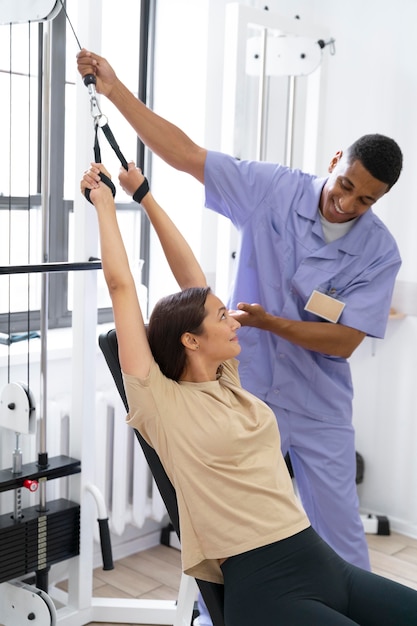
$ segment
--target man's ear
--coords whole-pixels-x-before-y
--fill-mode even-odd
[[[339,150],[341,151],[336,152],[336,153],[331,160],[331,161],[328,168],[328,172],[331,173],[332,173],[337,164],[339,163],[343,155],[343,151]]]

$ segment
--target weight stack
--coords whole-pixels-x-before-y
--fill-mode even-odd
[[[41,571],[56,563],[78,555],[80,546],[80,505],[64,499],[47,502],[46,511],[39,511],[39,505],[23,509],[21,519],[15,521],[11,513],[0,515],[0,583],[31,573]]]

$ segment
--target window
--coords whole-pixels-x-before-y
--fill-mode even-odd
[[[42,57],[43,23],[0,25],[0,86],[2,97],[0,172],[0,312],[0,332],[10,334],[40,329],[42,273],[38,271],[29,273],[23,271],[27,265],[38,266],[46,259],[49,263],[74,262],[72,255],[74,244],[73,211],[75,171],[75,150],[73,121],[75,117],[75,84],[78,79],[75,58],[79,46],[62,10],[51,23],[51,125],[49,129],[50,156],[49,183],[50,210],[47,219],[47,230],[42,209],[41,180],[42,139],[45,135],[42,125]],[[139,72],[140,0],[125,0],[122,12],[111,0],[103,0],[103,14],[101,22],[104,55],[116,60],[126,51],[113,36],[116,21],[123,21],[123,31],[130,40],[128,64],[119,62],[125,69],[124,81],[133,91],[137,90]],[[147,266],[149,229],[140,207],[118,190],[117,201],[121,226],[131,251],[132,260],[139,274],[140,259],[144,260],[146,269],[141,281],[147,283]],[[48,328],[69,326],[71,322],[73,272],[49,272],[48,311]],[[134,132],[106,100],[104,112],[126,159],[136,159],[138,152],[137,138]],[[111,321],[111,312],[102,274],[99,269],[98,290],[99,322]],[[77,23],[77,1],[67,0],[66,9],[73,25]],[[103,135],[100,135],[103,162],[111,152],[112,164],[115,158]],[[80,173],[93,158],[93,145],[90,154],[85,155],[85,163],[80,166]],[[135,43],[137,47],[136,63],[132,55]],[[86,90],[86,108],[90,106]],[[45,259],[45,247],[49,256]]]

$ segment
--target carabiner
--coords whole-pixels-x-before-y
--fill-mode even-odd
[[[93,84],[88,84],[88,90],[90,98],[90,110],[91,114],[94,119],[95,123],[99,124],[98,123],[99,118],[101,118],[102,114],[98,103],[96,90]]]
[[[99,106],[97,98],[96,86],[96,78],[93,74],[89,74],[84,77],[83,81],[88,90],[90,98],[90,108],[91,114],[94,119],[95,124],[99,125],[99,119],[103,116]]]
[[[101,160],[100,148],[98,138],[98,128],[102,129],[110,145],[118,157],[123,167],[128,171],[128,164],[119,147],[108,125],[108,121],[106,116],[102,114],[97,100],[96,85],[96,78],[94,74],[89,74],[83,77],[83,81],[88,90],[90,98],[91,115],[93,116],[94,120],[95,137],[94,148],[95,162],[100,164]]]

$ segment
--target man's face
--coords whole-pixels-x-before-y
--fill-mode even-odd
[[[388,185],[373,177],[365,168],[360,161],[356,160],[349,164],[339,151],[332,160],[329,167],[330,176],[323,189],[320,200],[320,209],[325,219],[333,223],[341,223],[349,221],[363,214],[380,198],[388,191]]]

